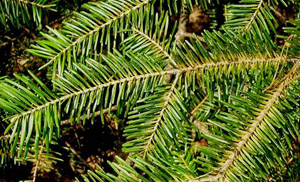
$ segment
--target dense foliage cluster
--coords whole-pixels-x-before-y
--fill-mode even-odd
[[[53,164],[65,162],[57,144],[63,142],[71,155],[90,169],[79,176],[74,176],[74,180],[82,181],[254,181],[299,180],[300,135],[299,128],[300,112],[299,108],[300,22],[300,2],[292,0],[223,0],[105,0],[89,1],[70,0],[63,2],[56,0],[0,0],[0,27],[3,35],[13,32],[33,31],[33,40],[26,44],[26,60],[33,60],[38,67],[26,68],[27,72],[1,73],[0,82],[0,113],[2,117],[0,132],[0,168],[5,169],[26,163],[33,163],[30,179],[36,181],[42,170],[53,171]],[[104,167],[98,162],[91,164],[73,148],[66,138],[71,127],[86,127],[97,128],[97,125],[112,125],[124,138],[122,145],[122,156],[115,156],[113,161],[107,161],[111,168]],[[9,39],[10,43],[6,43],[2,35],[1,45],[12,44],[15,40]]]

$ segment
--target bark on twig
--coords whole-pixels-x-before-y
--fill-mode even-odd
[[[66,141],[64,142],[65,144],[76,157],[85,165],[89,168],[89,169],[94,170],[94,169],[91,165],[86,162],[87,161],[83,159],[79,153],[78,155],[78,153],[71,145],[71,144]]]

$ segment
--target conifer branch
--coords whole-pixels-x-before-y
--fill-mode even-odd
[[[154,129],[153,127],[152,133],[149,138],[145,148],[143,157],[145,158],[146,157],[149,150],[150,150],[150,146],[152,145],[152,142],[160,124],[163,122],[163,116],[165,113],[167,109],[167,105],[168,106],[171,99],[171,97],[176,87],[180,74],[179,72],[178,74],[176,74],[175,80],[173,82],[171,86],[165,99],[165,101],[163,105],[162,109],[156,121],[155,122]]]
[[[252,25],[252,24],[260,10],[261,9],[264,2],[264,0],[260,0],[259,4],[257,6],[255,11],[246,25],[245,24],[244,31],[248,31],[249,29]]]
[[[84,34],[83,34],[78,37],[70,44],[62,49],[51,59],[44,65],[41,67],[39,68],[42,69],[46,67],[50,64],[55,61],[69,50],[70,50],[75,46],[79,44],[84,40],[88,38],[92,35],[98,32],[104,28],[109,26],[114,22],[121,19],[126,16],[131,12],[144,6],[147,4],[148,4],[149,0],[144,0],[143,2],[136,4],[137,5],[133,7],[128,9],[125,11],[120,13],[116,16],[112,18],[104,23],[97,26],[93,29]]]
[[[50,5],[45,4],[33,1],[23,0],[13,0],[17,2],[17,3],[19,2],[25,5],[37,6],[36,7],[47,9],[46,8],[50,8],[50,9],[48,10],[55,11],[57,10],[51,8],[50,7],[56,6],[54,4]]]
[[[143,37],[154,45],[155,45],[155,47],[159,49],[169,60],[172,65],[176,67],[178,67],[177,63],[175,61],[168,52],[167,50],[166,50],[154,40],[146,34],[133,27],[132,30],[133,28],[133,32],[134,31]]]
[[[297,59],[287,59],[275,58],[273,59],[264,59],[244,60],[240,60],[232,62],[227,62],[227,61],[215,63],[207,63],[198,65],[194,67],[187,67],[176,69],[166,70],[168,71],[155,72],[142,75],[134,76],[113,81],[102,84],[97,85],[92,87],[68,94],[53,100],[42,105],[40,105],[30,110],[21,113],[14,116],[12,116],[11,122],[15,122],[16,121],[20,118],[27,115],[31,114],[37,111],[39,111],[51,105],[62,102],[75,96],[84,94],[110,86],[119,84],[127,82],[135,81],[143,79],[148,78],[159,76],[170,75],[182,74],[182,73],[194,71],[205,68],[216,67],[220,67],[234,65],[240,65],[245,64],[243,65],[262,63],[267,63],[290,62],[295,62],[299,60]]]
[[[241,141],[238,142],[231,152],[226,161],[222,164],[221,165],[216,175],[206,177],[202,180],[203,179],[197,180],[191,180],[195,182],[198,181],[213,181],[224,180],[226,173],[234,163],[237,159],[246,144],[251,138],[264,120],[265,116],[276,103],[278,99],[281,95],[285,88],[289,86],[294,80],[299,79],[299,75],[297,73],[297,69],[299,68],[300,62],[297,62],[285,77],[286,78],[274,91],[268,102],[266,103],[264,107],[261,111],[259,115],[255,118],[255,120],[251,125],[244,136],[243,136]]]

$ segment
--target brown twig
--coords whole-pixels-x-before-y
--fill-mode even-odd
[[[41,157],[45,143],[45,140],[43,140],[43,142],[40,148],[36,164],[34,167],[33,178],[33,180],[31,181],[35,182],[36,180],[37,175],[38,167],[39,166],[41,161]]]
[[[272,7],[274,6],[270,6],[270,9],[274,12],[276,16],[278,16],[281,22],[284,22],[286,19],[281,13],[274,8]]]
[[[91,165],[86,162],[86,160],[85,160],[80,156],[82,155],[79,155],[77,151],[71,146],[71,144],[66,141],[64,142],[65,144],[76,157],[85,165],[89,168],[89,169],[94,170],[94,169]]]
[[[69,13],[65,14],[65,15],[58,18],[54,20],[49,23],[50,26],[54,24],[62,21],[68,18],[74,14],[74,12],[77,12],[78,8],[75,9],[75,10]]]
[[[101,110],[94,113],[94,115],[95,116],[99,116],[103,113],[104,114],[106,114],[112,111],[115,111],[117,108],[117,106],[112,106],[111,108],[103,109],[101,112]],[[61,120],[61,125],[66,125],[71,123],[70,120],[71,119],[66,119],[62,121]],[[93,115],[93,114],[91,114],[86,118],[91,118]],[[84,116],[82,116],[81,115],[80,120],[83,120],[84,118]]]
[[[8,44],[20,39],[21,37],[25,35],[25,33],[29,33],[30,31],[30,30],[24,27],[24,31],[20,34],[17,36],[13,38],[11,38],[7,36],[5,37],[9,40],[0,44],[0,48],[4,46],[8,45]]]
[[[189,119],[190,121],[194,123],[194,125],[198,128],[201,133],[205,134],[209,133],[209,132],[206,127],[205,127],[203,122],[201,122],[196,119],[195,120],[195,115],[196,113],[199,109],[205,102],[209,97],[209,95],[206,95],[200,103],[192,110],[191,115]]]

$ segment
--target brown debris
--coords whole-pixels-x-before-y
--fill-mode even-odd
[[[211,20],[209,16],[206,11],[205,11],[199,6],[194,6],[194,8],[192,12],[189,16],[187,26],[187,32],[194,33],[199,35],[204,29],[209,29],[210,24]]]

